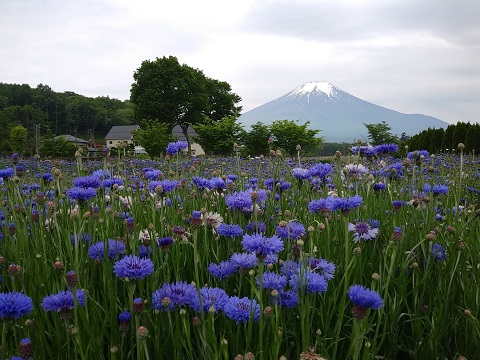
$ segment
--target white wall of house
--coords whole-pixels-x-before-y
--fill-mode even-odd
[[[129,139],[130,140],[120,139],[109,139],[111,140],[106,140],[106,145],[109,149],[114,147],[119,148],[126,145],[133,144],[133,140]]]
[[[202,147],[198,143],[194,142],[192,142],[191,146],[192,152],[191,156],[198,156],[205,155],[205,153]],[[188,148],[184,149],[181,151],[186,154],[188,152]]]

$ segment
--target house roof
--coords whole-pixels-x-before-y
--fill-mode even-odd
[[[140,127],[138,126],[140,125],[127,125],[123,126],[112,126],[111,130],[109,132],[105,137],[105,140],[130,140],[132,137],[132,132]]]
[[[181,141],[186,141],[185,135],[184,135],[180,126],[178,125],[176,125],[172,130],[172,135]],[[194,136],[198,136],[198,135],[193,128],[189,127],[188,126],[187,132],[190,137]]]
[[[85,144],[88,144],[88,141],[71,135],[65,134],[61,135],[59,135],[54,137],[53,139],[63,139],[70,142]]]

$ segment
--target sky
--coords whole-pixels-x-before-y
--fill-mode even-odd
[[[301,84],[312,81],[326,81],[363,100],[404,113],[418,113],[433,116],[448,123],[480,121],[480,0],[169,0],[0,0],[0,82],[8,83],[50,86],[56,92],[72,91],[88,97],[105,96],[122,100],[129,99],[134,73],[144,61],[175,55],[180,63],[203,71],[207,77],[230,83],[233,92],[241,97],[244,112],[280,97]]]

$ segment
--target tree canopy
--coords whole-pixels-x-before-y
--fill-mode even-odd
[[[288,155],[293,156],[297,153],[297,145],[300,145],[303,152],[309,152],[319,146],[322,141],[322,137],[316,137],[320,130],[308,129],[310,123],[308,120],[305,124],[301,125],[296,124],[294,120],[275,120],[270,127],[271,136],[273,136],[274,144],[284,150]]]
[[[145,60],[133,75],[135,81],[131,87],[131,101],[135,106],[135,119],[156,119],[167,126],[171,130],[175,125],[179,125],[189,144],[189,154],[191,149],[191,141],[187,131],[189,126],[205,123],[206,120],[219,121],[227,117],[240,115],[241,107],[237,105],[242,99],[231,91],[231,87],[228,83],[206,77],[202,71],[180,63],[176,57],[170,56],[157,59],[153,61]]]
[[[390,126],[384,121],[380,123],[374,124],[363,124],[367,128],[368,134],[368,138],[371,145],[376,145],[392,143],[398,143],[398,137],[392,134]]]
[[[133,136],[134,141],[138,143],[143,147],[150,157],[160,156],[165,150],[168,144],[169,143],[175,140],[170,130],[167,125],[157,120],[143,120],[141,123],[140,128],[134,131]]]

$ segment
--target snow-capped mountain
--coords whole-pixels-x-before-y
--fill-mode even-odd
[[[449,124],[434,117],[418,114],[405,114],[376,105],[360,99],[342,90],[327,82],[307,82],[297,87],[286,94],[274,100],[242,114],[238,119],[247,129],[253,124],[259,121],[266,124],[270,124],[276,120],[298,120],[300,124],[310,120],[309,128],[321,130],[319,134],[327,142],[353,142],[360,138],[366,139],[368,134],[364,124],[375,124],[384,121],[391,127],[393,133],[400,136],[403,132],[407,135],[414,135],[428,128],[446,128]]]

